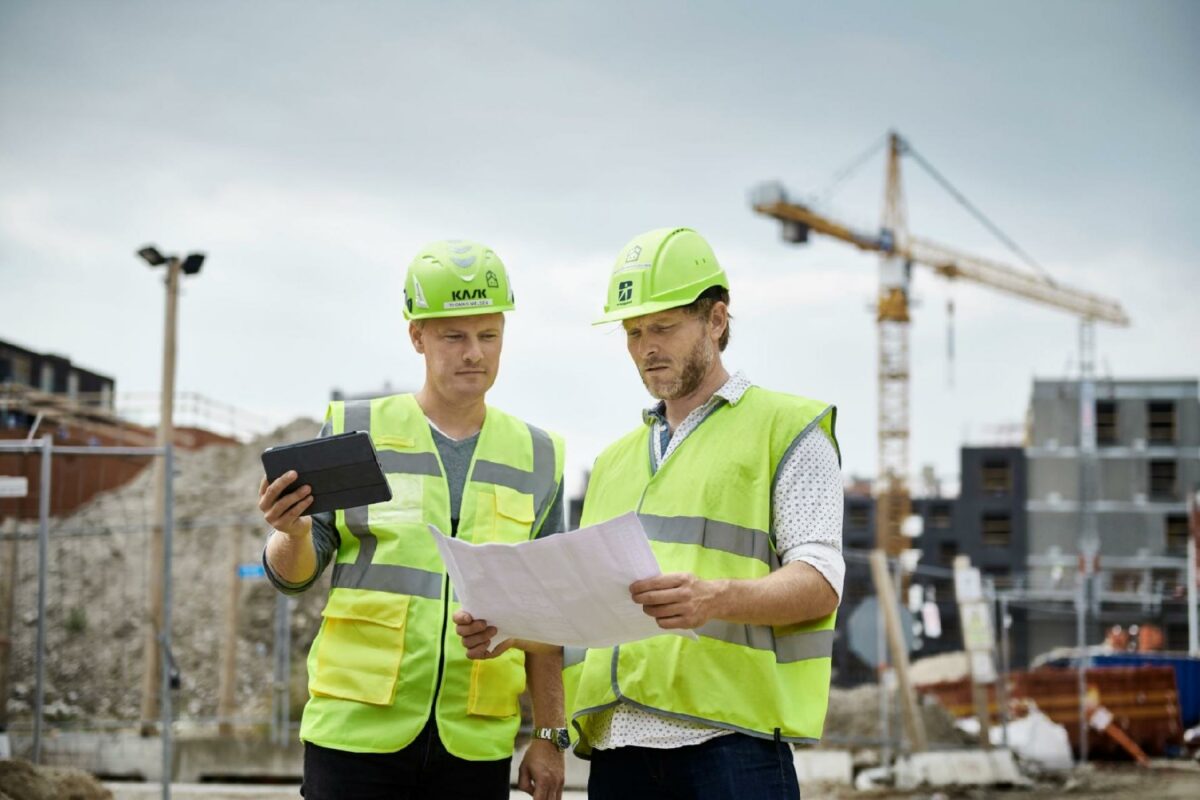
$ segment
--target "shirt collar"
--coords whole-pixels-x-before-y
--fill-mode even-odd
[[[732,375],[722,386],[715,391],[705,405],[712,404],[719,400],[724,400],[735,407],[752,384],[745,376],[744,372],[739,370]],[[660,400],[655,405],[643,410],[642,415],[644,424],[650,425],[656,422],[666,423],[665,408],[665,401]]]

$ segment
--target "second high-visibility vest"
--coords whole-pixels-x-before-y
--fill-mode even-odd
[[[340,541],[321,627],[308,657],[310,699],[304,710],[300,737],[319,746],[355,752],[395,752],[413,741],[433,713],[442,742],[451,754],[471,761],[509,758],[520,720],[518,697],[525,687],[524,653],[515,648],[492,660],[469,661],[450,617],[459,608],[427,525],[451,533],[450,496],[445,473],[428,422],[412,394],[331,404],[327,416],[333,434],[356,430],[369,430],[393,495],[389,502],[335,512]],[[462,494],[457,536],[471,542],[520,542],[537,535],[550,510],[563,475],[563,440],[489,406]]]
[[[764,577],[780,566],[771,532],[772,496],[778,468],[792,448],[810,431],[834,441],[835,408],[819,402],[750,387],[736,403],[724,403],[688,435],[656,472],[652,466],[652,427],[646,424],[619,440],[598,457],[589,481],[581,525],[594,524],[636,510],[663,572],[690,572],[703,579]],[[590,751],[596,714],[621,702],[664,716],[690,720],[755,736],[810,743],[820,738],[828,701],[835,614],[801,624],[775,626],[751,625],[713,620],[698,629],[698,642],[674,635],[663,635],[613,648],[564,651],[564,680],[572,722],[581,739],[576,750],[582,756]]]

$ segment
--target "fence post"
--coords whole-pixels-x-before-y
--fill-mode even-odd
[[[48,556],[48,525],[50,510],[51,476],[53,437],[46,435],[41,438],[41,456],[39,486],[38,580],[37,595],[37,619],[33,745],[32,759],[35,764],[40,764],[44,705],[44,684],[45,662],[47,560]]]

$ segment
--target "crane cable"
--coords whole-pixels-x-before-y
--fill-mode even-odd
[[[829,183],[818,195],[822,204],[827,206],[837,188],[879,151],[887,145],[889,137],[886,133],[859,155],[852,159],[844,166],[833,174]]]
[[[939,172],[904,140],[903,145],[904,152],[912,156],[916,162],[962,206],[994,235],[1015,255],[1040,274],[1049,285],[1056,285],[1055,281],[1044,267],[1043,267],[994,224]]]

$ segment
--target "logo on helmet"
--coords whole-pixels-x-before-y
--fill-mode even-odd
[[[630,263],[635,261],[640,257],[642,249],[639,245],[635,245],[627,254],[625,260],[626,263]]]
[[[633,281],[629,280],[623,280],[618,285],[618,305],[626,304],[632,301],[633,293]]]
[[[412,278],[416,306],[420,308],[430,308],[426,300],[421,286],[415,275]],[[411,313],[411,304],[413,300],[409,298],[410,308]]]
[[[459,301],[475,299],[482,299],[487,297],[487,293],[485,289],[468,289],[466,290],[453,290],[451,293],[451,299],[454,301]]]
[[[498,278],[495,272],[491,270],[488,270],[485,276],[486,284],[489,288],[499,288],[499,283]]]

